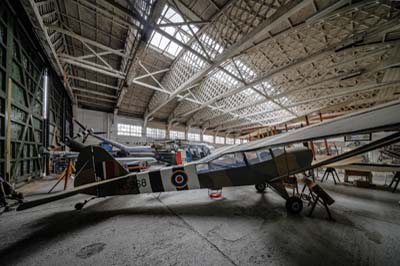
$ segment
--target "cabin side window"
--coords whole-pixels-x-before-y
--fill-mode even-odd
[[[209,171],[221,170],[246,166],[243,155],[242,153],[234,153],[230,154],[227,154],[209,162],[208,164],[198,164],[196,167],[198,173]]]
[[[196,169],[197,173],[203,173],[209,171],[209,168],[208,163],[203,163],[199,164],[196,164]]]
[[[283,154],[284,153],[284,149],[280,148],[276,148],[272,149],[272,150],[274,157],[277,157]]]
[[[262,150],[258,152],[258,154],[260,161],[267,161],[272,159],[273,158],[269,150]]]
[[[255,164],[260,162],[260,160],[256,151],[251,151],[249,152],[245,152],[245,154],[247,161],[250,165]]]

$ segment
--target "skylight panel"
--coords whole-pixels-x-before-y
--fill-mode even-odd
[[[235,60],[235,63],[241,74],[245,79],[251,79],[255,77],[256,76],[256,72],[254,71],[248,66],[240,60]]]
[[[183,24],[177,25],[170,25],[176,23],[183,23],[185,22],[181,15],[168,5],[165,5],[162,13],[157,23],[159,28],[163,31],[177,40],[183,43],[188,43],[193,36],[192,31],[195,33],[200,29],[198,27],[191,25],[192,32],[188,26]],[[166,53],[165,54],[171,57],[176,57],[183,48],[178,44],[171,38],[166,37],[159,33],[154,30],[151,37],[149,43],[150,47],[160,50],[162,54]],[[168,24],[168,26],[163,26],[163,24]]]

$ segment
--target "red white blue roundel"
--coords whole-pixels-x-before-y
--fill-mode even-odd
[[[172,184],[178,188],[182,188],[186,186],[188,181],[188,177],[186,173],[184,171],[178,170],[172,174],[171,180]]]

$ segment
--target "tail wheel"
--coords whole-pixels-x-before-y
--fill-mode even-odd
[[[303,203],[301,199],[298,197],[292,196],[294,197],[290,197],[286,202],[286,208],[288,212],[293,214],[297,214],[301,212],[303,207]]]
[[[266,188],[266,183],[259,183],[261,184],[256,184],[255,187],[257,191],[258,192],[260,193],[265,192]]]

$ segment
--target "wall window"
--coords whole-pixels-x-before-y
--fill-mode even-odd
[[[200,134],[194,133],[188,133],[188,140],[193,141],[200,141]]]
[[[230,144],[230,145],[234,144],[234,139],[232,138],[227,137],[226,140],[226,144]]]
[[[171,130],[170,133],[170,138],[173,139],[185,139],[185,133],[181,131],[177,131]]]
[[[117,133],[118,135],[129,136],[130,134],[130,125],[124,124],[118,124]]]
[[[117,135],[126,136],[135,136],[140,137],[142,134],[142,128],[141,126],[125,124],[118,123],[117,126]]]
[[[160,139],[164,139],[166,135],[166,130],[157,128],[146,128],[146,133],[147,137],[151,138]]]
[[[247,143],[249,141],[246,139],[242,139],[242,143]]]
[[[241,143],[241,139],[240,138],[236,138],[235,140],[235,144],[240,144]]]
[[[215,143],[220,144],[224,144],[225,142],[225,141],[224,137],[216,136],[215,141]]]
[[[211,135],[203,135],[203,141],[211,143],[215,142],[214,141],[214,137]]]

